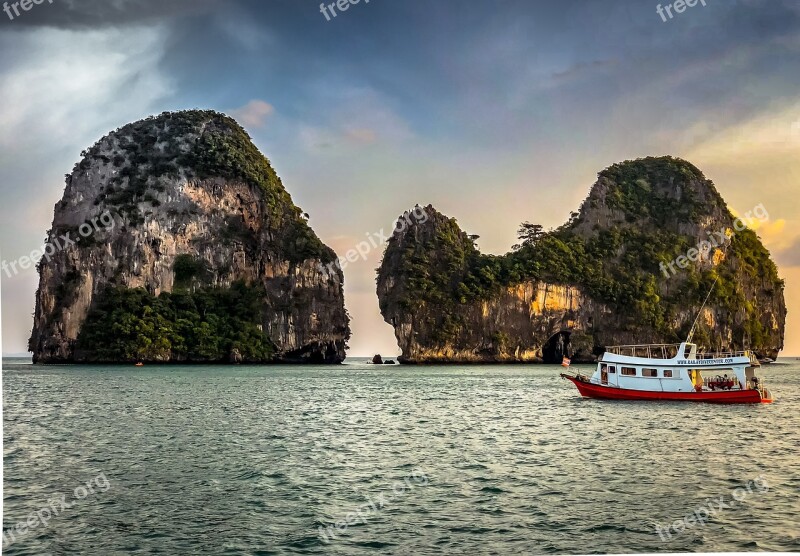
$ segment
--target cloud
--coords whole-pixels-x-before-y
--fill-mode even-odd
[[[378,134],[374,129],[367,127],[342,127],[324,128],[309,126],[302,126],[299,132],[299,139],[302,146],[309,151],[314,151],[322,149],[340,148],[340,151],[349,150],[374,144],[378,141]]]
[[[351,150],[379,143],[396,147],[408,142],[414,135],[408,123],[393,107],[390,97],[369,88],[355,88],[347,87],[337,90],[333,87],[326,87],[329,105],[337,108],[330,111],[326,121],[299,126],[298,136],[300,143],[306,150],[315,151],[322,149],[339,150]]]
[[[169,80],[158,71],[157,66],[164,47],[165,33],[162,27],[82,32],[50,29],[36,29],[17,34],[0,36],[0,51],[15,53],[13,66],[4,72],[0,87],[0,146],[7,152],[25,156],[32,147],[39,153],[43,144],[49,148],[76,147],[76,142],[99,139],[98,131],[107,131],[131,119],[145,116],[156,101],[170,94],[173,89]]]
[[[750,228],[758,234],[765,246],[772,250],[779,250],[786,247],[791,240],[786,231],[787,220],[783,219],[779,219],[774,222],[766,221],[763,222],[756,219],[752,219],[746,222]]]
[[[739,161],[743,163],[750,162],[755,158],[766,159],[779,159],[789,155],[800,155],[800,103],[782,107],[774,107],[753,118],[725,128],[714,134],[694,148],[692,155],[712,163],[719,161],[732,162]]]
[[[59,0],[39,5],[10,21],[0,18],[6,27],[24,28],[29,27],[48,27],[62,29],[98,29],[147,23],[156,24],[174,16],[198,14],[210,11],[216,7],[213,0],[113,0]]]
[[[780,265],[786,267],[800,267],[800,237],[794,239],[794,241],[792,245],[775,254],[775,258]]]
[[[245,105],[237,109],[232,110],[230,115],[246,128],[257,129],[265,126],[267,118],[274,113],[274,107],[270,104],[262,100],[252,100]]]
[[[268,48],[273,51],[281,46],[271,31],[234,3],[232,3],[213,18],[214,23],[231,43],[246,52],[257,54]]]
[[[300,126],[298,132],[298,138],[301,145],[305,149],[309,151],[315,151],[321,149],[329,149],[335,145],[337,138],[333,132],[319,128],[310,126]]]
[[[595,60],[591,62],[578,62],[565,70],[555,72],[551,75],[554,80],[561,81],[580,77],[581,76],[590,76],[594,70],[616,65],[619,62],[616,60]]]
[[[374,130],[367,128],[352,128],[345,131],[345,136],[354,143],[363,144],[370,144],[375,142],[377,138],[377,134]]]

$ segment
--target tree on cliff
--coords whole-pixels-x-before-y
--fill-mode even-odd
[[[543,226],[538,224],[533,224],[526,221],[521,224],[517,232],[518,238],[521,242],[520,244],[516,244],[511,248],[514,250],[518,250],[525,246],[534,246],[545,234]]]

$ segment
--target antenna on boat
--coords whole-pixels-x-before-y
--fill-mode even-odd
[[[697,323],[702,312],[709,299],[711,294],[719,279],[718,275],[708,292],[708,293],[704,301],[699,310],[692,326],[686,340],[686,344],[691,343],[692,339]]]
[[[706,296],[704,301],[699,310],[688,335],[685,343],[691,343],[696,326],[702,312],[708,301],[713,290],[720,278],[719,273],[717,273],[717,276],[708,293]],[[732,238],[728,237],[728,242],[722,250],[723,256],[726,252],[731,243],[731,239]]]

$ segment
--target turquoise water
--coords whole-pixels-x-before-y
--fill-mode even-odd
[[[556,366],[377,367],[356,359],[335,367],[39,367],[6,360],[3,375],[4,435],[4,528],[16,538],[3,554],[473,554],[799,550],[800,512],[800,363],[793,361],[766,367],[763,374],[778,400],[773,405],[745,406],[581,400]],[[666,526],[691,514],[702,517],[713,512],[707,522],[684,525],[665,531]],[[31,528],[13,529],[38,510]]]

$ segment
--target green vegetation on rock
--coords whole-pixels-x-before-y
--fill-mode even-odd
[[[187,254],[177,255],[173,264],[174,285],[176,290],[185,290],[189,288],[196,279],[204,283],[208,278],[209,273],[205,261],[199,259]]]
[[[271,359],[276,350],[267,336],[261,329],[265,294],[263,288],[236,282],[229,288],[202,288],[192,292],[182,291],[163,293],[157,297],[140,288],[109,287],[102,293],[90,312],[77,340],[76,359],[88,362],[179,361],[200,362],[227,362],[237,351],[244,361],[263,362]]]
[[[605,169],[579,213],[573,213],[569,223],[545,233],[540,226],[524,223],[519,232],[521,243],[504,256],[483,255],[454,219],[436,213],[426,226],[418,226],[405,234],[402,241],[392,238],[379,273],[379,284],[386,281],[388,271],[396,278],[393,301],[426,321],[417,324],[434,345],[443,346],[457,342],[461,324],[459,305],[496,298],[505,288],[533,280],[572,286],[610,309],[631,330],[647,329],[667,343],[684,340],[691,325],[682,321],[681,311],[696,311],[717,279],[709,303],[729,316],[734,344],[760,346],[767,338],[762,311],[752,299],[782,291],[783,284],[769,255],[752,229],[736,233],[726,250],[724,262],[714,267],[693,265],[666,279],[659,265],[672,261],[698,243],[698,238],[682,232],[694,227],[705,233],[700,221],[710,221],[730,227],[734,219],[713,184],[692,164],[669,156],[625,162]],[[725,344],[726,339],[715,337],[702,321],[694,338],[709,345]],[[421,304],[429,307],[422,317],[414,311]],[[744,274],[750,278],[745,285],[739,278]],[[498,336],[495,343],[503,344],[504,338]],[[389,300],[381,299],[383,311]]]

